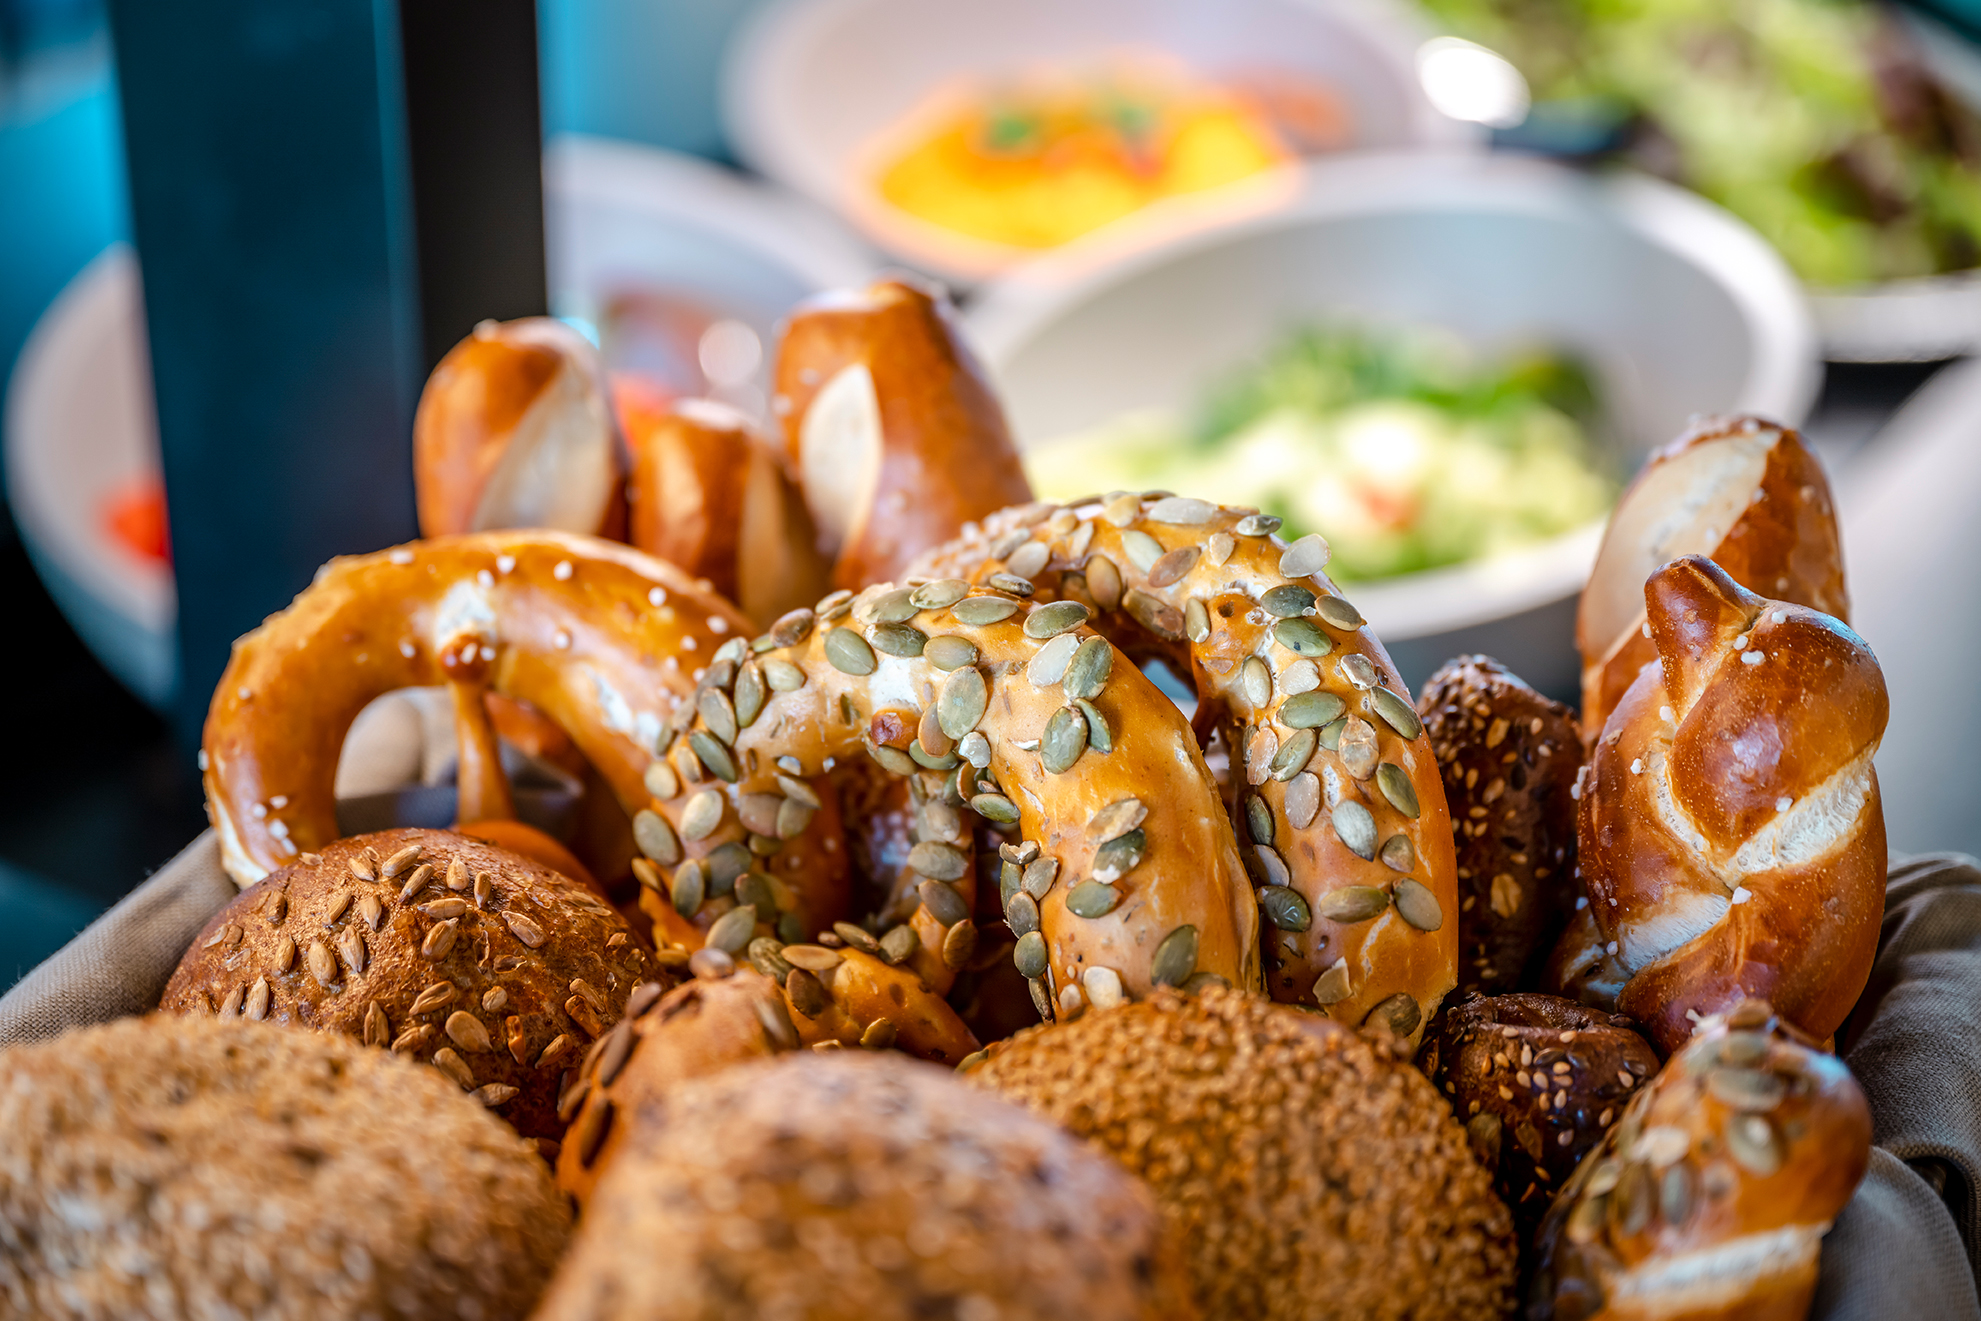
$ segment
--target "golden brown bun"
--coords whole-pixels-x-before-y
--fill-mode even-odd
[[[208,711],[202,755],[208,806],[229,874],[242,886],[337,838],[333,778],[346,731],[367,702],[398,688],[446,683],[461,691],[458,722],[482,744],[481,767],[499,777],[486,717],[474,728],[485,691],[520,698],[567,732],[630,816],[650,799],[642,778],[669,720],[693,688],[692,672],[751,627],[745,616],[665,562],[611,542],[551,532],[523,531],[442,537],[328,563],[289,607],[237,641]],[[462,793],[471,788],[465,736]]]
[[[1077,601],[1098,612],[1092,626],[1125,654],[1113,666],[1110,692],[1151,656],[1195,682],[1199,736],[1218,730],[1233,753],[1231,818],[1258,893],[1261,965],[1273,998],[1318,1007],[1352,1025],[1375,1017],[1412,1040],[1456,981],[1458,909],[1450,824],[1437,763],[1404,687],[1379,642],[1323,572],[1326,544],[1313,537],[1290,549],[1273,534],[1277,520],[1195,499],[1121,494],[1064,508],[1042,503],[998,513],[970,535],[919,560],[915,572],[995,584],[1006,574],[1033,581],[1038,597]],[[1154,831],[1177,810],[1167,798],[1123,786],[1150,806]],[[1161,930],[1140,937],[1150,949]]]
[[[626,1144],[627,1117],[653,1104],[679,1084],[738,1064],[796,1048],[798,1043],[777,986],[763,974],[731,965],[671,989],[661,982],[642,984],[629,998],[626,1016],[591,1050],[559,1101],[562,1113],[571,1116],[571,1126],[557,1158],[557,1184],[584,1206],[603,1172]]]
[[[1142,1003],[1019,1034],[966,1076],[1024,1104],[1095,1143],[1147,1180],[1178,1230],[1199,1303],[1207,1316],[1271,1321],[1334,1318],[1501,1318],[1511,1302],[1515,1257],[1508,1216],[1436,1091],[1383,1037],[1373,1041],[1312,1013],[1213,987],[1193,997],[1166,992]]]
[[[1710,561],[1690,556],[1662,568],[1644,587],[1657,665],[1647,666],[1615,709],[1579,779],[1579,851],[1593,920],[1628,979],[1616,1001],[1667,1054],[1683,1043],[1697,1017],[1723,1011],[1744,997],[1769,998],[1784,1018],[1819,1040],[1838,1029],[1869,977],[1882,915],[1887,858],[1883,820],[1873,762],[1889,707],[1881,670],[1867,645],[1840,622],[1809,608],[1755,597]]]
[[[450,832],[404,828],[338,841],[250,887],[202,927],[165,989],[160,1007],[163,1012],[288,1023],[349,1037],[430,1064],[528,1136],[556,1139],[565,1127],[556,1112],[560,1079],[580,1063],[587,1047],[619,1018],[630,991],[655,971],[620,916],[585,887],[521,856]]]
[[[1692,554],[1709,557],[1741,585],[1767,597],[1807,606],[1847,622],[1848,604],[1834,503],[1821,464],[1795,431],[1752,417],[1710,418],[1654,455],[1625,491],[1613,514],[1580,603],[1577,642],[1583,658],[1583,734],[1592,739],[1600,733],[1609,713],[1655,653],[1644,631],[1642,584],[1668,561]]]
[[[1582,741],[1570,709],[1539,694],[1489,656],[1468,656],[1449,661],[1430,677],[1418,700],[1427,733],[1443,771],[1455,842],[1459,901],[1459,988],[1492,994],[1536,985],[1543,965],[1574,908],[1576,852],[1574,782],[1581,761]]]
[[[635,460],[629,488],[630,542],[640,549],[677,564],[735,602],[753,619],[765,624],[789,610],[814,601],[828,590],[829,565],[818,553],[814,526],[781,449],[740,412],[710,401],[691,398],[628,426]]]
[[[775,360],[774,404],[825,554],[833,559],[831,585],[848,590],[899,577],[912,557],[955,536],[965,523],[1032,496],[997,397],[959,334],[946,297],[903,279],[886,279],[862,291],[822,295],[793,311]]]
[[[1522,993],[1488,997],[1461,992],[1440,1013],[1418,1057],[1419,1066],[1449,1101],[1482,1164],[1493,1173],[1496,1191],[1513,1212],[1519,1239],[1525,1243],[1583,1154],[1601,1139],[1635,1089],[1659,1070],[1659,1058],[1630,1021],[1552,996]]]
[[[0,1290],[10,1316],[89,1319],[119,1317],[415,1318],[474,1315],[494,1321],[525,1316],[554,1268],[569,1231],[569,1211],[534,1151],[438,1075],[342,1039],[248,1023],[151,1017],[74,1030],[51,1041],[0,1051],[0,1123],[7,1135],[0,1161]]]
[[[619,437],[597,353],[581,334],[553,318],[535,317],[500,323],[486,320],[442,359],[424,386],[414,424],[414,460],[420,527],[424,536],[531,527],[609,536],[624,520],[620,493],[623,464]]]
[[[1702,1022],[1691,1042],[1634,1098],[1604,1141],[1577,1169],[1541,1227],[1528,1315],[1538,1321],[1726,1321],[1736,1318],[1799,1321],[1807,1315],[1816,1282],[1820,1241],[1868,1168],[1871,1122],[1864,1094],[1843,1064],[1781,1026],[1762,1002],[1748,1001]]]
[[[929,1067],[892,1056],[805,1053],[738,1067],[679,1086],[627,1118],[634,1132],[596,1189],[576,1238],[537,1315],[540,1321],[748,1321],[801,1316],[813,1321],[915,1321],[936,1316],[1032,1321],[1190,1321],[1159,1213],[1147,1190],[1113,1163],[1052,1126]]]

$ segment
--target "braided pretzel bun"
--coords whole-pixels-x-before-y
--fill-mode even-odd
[[[791,476],[782,450],[741,412],[712,401],[689,398],[657,411],[622,405],[621,411],[634,457],[629,493],[631,544],[707,580],[716,592],[736,602],[751,619],[768,621],[825,593],[828,566],[818,554],[812,519]]]
[[[1761,1001],[1747,1001],[1702,1022],[1696,1035],[1632,1101],[1600,1146],[1584,1159],[1547,1215],[1536,1243],[1537,1263],[1527,1315],[1538,1321],[1713,1321],[1723,1318],[1799,1321],[1807,1315],[1817,1281],[1820,1241],[1868,1168],[1872,1121],[1864,1094],[1845,1066],[1781,1024]]]
[[[1646,667],[1615,709],[1578,781],[1580,858],[1593,919],[1628,978],[1616,1001],[1668,1053],[1684,1042],[1697,1018],[1726,1010],[1745,996],[1769,998],[1784,1018],[1819,1040],[1839,1028],[1868,978],[1881,922],[1886,869],[1884,826],[1873,762],[1889,708],[1881,670],[1867,645],[1841,623],[1810,608],[1766,600],[1743,589],[1715,564],[1696,555],[1668,564],[1645,583],[1648,622],[1659,664]]]
[[[899,577],[912,556],[953,536],[967,522],[1032,496],[999,402],[957,329],[946,297],[904,279],[887,279],[863,291],[826,294],[799,306],[788,321],[776,358],[773,402],[826,555],[833,560],[832,585],[848,590]]]
[[[417,502],[421,532],[428,537],[505,528],[536,527],[607,536],[623,525],[621,445],[597,351],[582,335],[554,318],[533,317],[502,323],[486,320],[444,357],[427,379],[416,413],[413,439]]]
[[[237,641],[206,718],[202,759],[208,806],[229,875],[242,887],[337,838],[333,779],[344,736],[357,713],[376,696],[401,688],[446,683],[454,690],[461,747],[462,820],[501,814],[507,794],[482,694],[491,691],[523,700],[565,730],[631,814],[649,801],[642,777],[676,707],[691,690],[691,671],[751,626],[738,611],[669,564],[612,542],[551,532],[525,530],[442,537],[328,563],[289,607]]]
[[[1805,605],[1848,622],[1842,555],[1832,496],[1820,463],[1795,431],[1751,417],[1709,419],[1652,456],[1618,501],[1580,601],[1576,635],[1583,662],[1583,733],[1593,739],[1622,695],[1654,653],[1644,630],[1642,584],[1660,566],[1687,554],[1709,557],[1738,583],[1771,598]]]
[[[878,584],[855,599],[842,592],[773,625],[768,648],[742,664],[730,692],[704,688],[695,723],[674,750],[676,765],[699,763],[711,784],[660,806],[698,865],[709,844],[782,817],[790,803],[805,811],[817,785],[839,760],[865,751],[893,775],[925,777],[918,792],[1017,831],[1026,865],[1005,909],[1022,938],[1015,956],[1029,978],[1050,980],[1034,992],[1043,1014],[1144,995],[1158,981],[1180,983],[1201,972],[1247,988],[1258,986],[1257,913],[1214,782],[1180,711],[1082,623],[1089,611],[1070,601],[1029,610],[1019,597],[946,579],[910,589]],[[909,865],[920,877],[914,963],[891,974],[962,966],[975,943],[970,900],[975,873],[959,813],[953,813],[955,844],[929,839],[911,850]],[[1040,660],[1050,641],[1062,672],[1074,648],[1086,645],[1084,706],[1076,706]],[[735,945],[763,932],[761,901],[756,932],[731,915],[709,928],[710,943]],[[692,909],[701,876],[676,874],[673,901]],[[847,924],[837,937],[870,946],[874,938]]]
[[[1196,684],[1198,731],[1220,730],[1243,773],[1230,819],[1245,839],[1267,932],[1261,943],[1267,988],[1275,999],[1315,1006],[1350,1024],[1372,1019],[1412,1039],[1457,979],[1457,897],[1451,825],[1437,762],[1407,692],[1379,642],[1322,571],[1328,551],[1317,535],[1288,547],[1272,534],[1279,520],[1190,498],[1120,494],[1067,507],[1038,504],[1000,512],[969,536],[918,561],[915,571],[997,585],[1030,584],[1041,599],[1057,597],[1099,611],[1094,627],[1135,661],[1155,657]],[[1063,658],[1035,665],[1074,687],[1045,686],[1075,698],[1081,673]],[[1131,781],[1124,785],[1163,818],[1190,810]],[[1109,691],[1140,674],[1117,662]],[[1137,937],[1146,947],[1163,935],[1154,929]],[[1031,695],[1037,683],[1012,685]]]

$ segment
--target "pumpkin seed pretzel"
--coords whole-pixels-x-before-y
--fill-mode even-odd
[[[1036,613],[1075,608],[1095,614],[1098,633],[1136,660],[1156,657],[1195,682],[1199,735],[1219,729],[1233,754],[1231,819],[1241,836],[1267,930],[1262,945],[1267,989],[1278,1000],[1315,1006],[1353,1024],[1375,1017],[1405,1038],[1414,1035],[1456,981],[1457,897],[1451,829],[1437,763],[1404,687],[1375,635],[1322,572],[1329,552],[1318,535],[1283,544],[1273,517],[1155,491],[1004,510],[958,541],[924,556],[912,569],[932,577],[949,575],[1066,604],[1035,606]],[[1055,640],[1041,649],[1032,674],[1057,685],[1067,703],[1054,718],[1077,745],[1078,715],[1095,684],[1110,681],[1100,645]],[[1180,807],[1158,794],[1143,794],[1150,812],[1168,814]]]

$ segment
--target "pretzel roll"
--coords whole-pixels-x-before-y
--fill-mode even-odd
[[[1487,997],[1461,991],[1437,1018],[1419,1054],[1418,1064],[1451,1104],[1482,1164],[1494,1175],[1495,1189],[1514,1214],[1518,1239],[1525,1242],[1584,1153],[1600,1141],[1635,1089],[1659,1070],[1658,1056],[1628,1020],[1551,996],[1524,993]]]
[[[929,555],[915,569],[1082,603],[1099,612],[1094,626],[1135,662],[1156,657],[1196,685],[1198,730],[1220,729],[1233,753],[1233,824],[1243,833],[1266,927],[1262,945],[1267,989],[1278,1000],[1316,1006],[1351,1024],[1372,1018],[1412,1039],[1456,981],[1458,910],[1451,828],[1437,763],[1409,696],[1378,640],[1322,571],[1329,552],[1318,535],[1288,546],[1273,535],[1278,519],[1186,497],[1118,495],[1069,507],[1036,504],[1001,512],[968,537]],[[1043,667],[1072,686],[1071,698],[1085,682],[1085,668],[1069,661]],[[1153,812],[1165,801],[1143,794]],[[1114,665],[1115,684],[1129,665]]]
[[[716,592],[734,601],[753,619],[766,622],[825,593],[829,564],[819,556],[813,524],[781,449],[739,411],[712,401],[689,398],[654,414],[638,409],[625,415],[634,458],[629,493],[631,543],[708,581]]]
[[[530,317],[504,323],[483,321],[436,366],[423,389],[414,424],[416,495],[421,532],[427,537],[510,528],[542,528],[607,536],[624,523],[619,493],[624,468],[619,437],[597,351],[581,334],[554,318]]]
[[[851,590],[898,576],[913,556],[956,535],[965,523],[1032,496],[999,402],[954,322],[953,310],[942,293],[899,278],[879,281],[860,293],[829,293],[799,306],[789,319],[776,357],[773,401],[825,554],[832,562],[831,585]]]
[[[738,698],[706,701],[673,752],[677,762],[699,763],[705,786],[662,807],[693,858],[746,814],[760,823],[806,815],[823,776],[844,758],[867,754],[890,774],[921,779],[920,796],[970,811],[1017,837],[1028,864],[1016,869],[1006,909],[1023,936],[1015,957],[1038,986],[1041,1012],[1076,1013],[1090,1002],[1106,1005],[1203,972],[1245,987],[1257,987],[1256,910],[1215,785],[1183,716],[1149,681],[1082,624],[1089,611],[1070,601],[1033,609],[1018,595],[950,580],[911,588],[880,584],[854,598],[843,592],[780,621],[734,683]],[[924,838],[907,855],[921,909],[942,934],[941,959],[953,971],[973,953],[973,858],[967,833]],[[1077,706],[1046,662],[1085,646],[1087,685]],[[835,931],[850,943],[876,943],[857,926]]]
[[[583,1207],[601,1175],[625,1142],[628,1115],[658,1100],[682,1081],[706,1076],[739,1063],[794,1049],[798,1043],[777,986],[767,977],[724,961],[698,968],[697,978],[670,990],[666,982],[648,982],[633,989],[620,1022],[595,1044],[559,1098],[559,1111],[572,1121],[556,1160],[557,1184]]]
[[[161,1011],[283,1023],[349,1036],[432,1065],[528,1136],[556,1140],[565,1127],[557,1111],[559,1081],[618,1018],[630,991],[656,971],[619,914],[582,886],[520,855],[446,831],[401,829],[339,840],[252,885],[208,921],[176,968],[161,998]]]
[[[1579,896],[1575,910],[1550,955],[1540,980],[1544,991],[1611,1013],[1628,977],[1596,922],[1585,896]]]
[[[1578,782],[1581,868],[1594,920],[1628,978],[1616,1001],[1667,1053],[1683,1043],[1698,1017],[1723,1011],[1746,996],[1769,998],[1784,1018],[1819,1040],[1839,1027],[1868,979],[1878,937],[1886,874],[1886,844],[1873,760],[1889,708],[1881,670],[1867,645],[1843,624],[1810,608],[1764,599],[1741,588],[1716,564],[1695,555],[1667,565],[1645,584],[1648,620],[1659,663],[1645,668],[1617,706]]]
[[[954,1066],[979,1049],[979,1042],[948,1003],[910,968],[889,963],[877,954],[851,946],[795,945],[764,951],[769,972],[784,971],[782,984],[801,1043],[809,1046],[895,1048],[915,1057]]]
[[[1763,1002],[1749,1001],[1703,1021],[1696,1035],[1633,1100],[1599,1147],[1584,1159],[1549,1212],[1539,1234],[1527,1315],[1539,1321],[1700,1321],[1736,1317],[1758,1321],[1802,1321],[1816,1287],[1820,1241],[1868,1168],[1871,1124],[1866,1098],[1846,1067],[1780,1024]]]
[[[1569,708],[1544,697],[1488,656],[1468,656],[1449,661],[1430,677],[1419,699],[1427,733],[1443,771],[1455,842],[1459,900],[1459,988],[1493,993],[1532,985],[1574,907],[1579,888],[1575,882],[1575,804],[1571,794],[1581,758],[1582,740]]]
[[[552,532],[522,531],[439,537],[376,553],[332,560],[292,604],[237,641],[209,709],[201,755],[208,808],[229,874],[242,887],[337,838],[333,780],[345,733],[367,702],[397,688],[448,683],[472,699],[457,704],[471,725],[485,690],[521,699],[565,730],[631,814],[643,809],[651,798],[642,777],[675,709],[692,691],[691,672],[750,625],[736,609],[665,562],[613,543]],[[484,730],[486,767],[495,768],[493,732]],[[463,757],[464,795],[472,769]]]
[[[1709,418],[1653,456],[1618,500],[1578,607],[1577,638],[1583,662],[1583,733],[1593,739],[1643,666],[1656,657],[1644,632],[1643,583],[1671,559],[1695,554],[1710,558],[1741,585],[1774,599],[1805,605],[1846,622],[1848,608],[1838,527],[1830,488],[1820,463],[1795,431],[1753,417]]]

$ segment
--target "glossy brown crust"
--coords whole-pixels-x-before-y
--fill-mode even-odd
[[[1714,546],[1699,548],[1737,583],[1768,598],[1804,605],[1848,623],[1848,602],[1838,524],[1830,488],[1821,464],[1795,431],[1751,417],[1711,418],[1656,453],[1625,491],[1611,520],[1612,531],[1626,523],[1626,509],[1656,483],[1653,469],[1672,462],[1688,450],[1733,443],[1758,434],[1776,436],[1752,495]],[[1595,637],[1589,623],[1593,603],[1586,591],[1578,624],[1578,645],[1583,657],[1583,732],[1594,738],[1644,665],[1656,658],[1651,640],[1643,636],[1641,614],[1612,636]],[[1591,583],[1600,579],[1603,560],[1631,552],[1606,536]]]
[[[798,768],[786,777],[813,785],[841,759],[869,755],[894,774],[921,778],[923,799],[942,798],[949,806],[1007,804],[1013,840],[1035,843],[1051,871],[1034,897],[1050,958],[1047,992],[1065,1011],[1076,1012],[1097,994],[1105,1002],[1148,993],[1156,949],[1174,932],[1189,926],[1196,957],[1180,961],[1180,974],[1204,971],[1242,986],[1257,986],[1256,911],[1216,789],[1189,727],[1173,704],[1125,660],[1115,660],[1103,690],[1092,701],[1114,733],[1111,753],[1087,745],[1067,771],[1048,771],[1039,746],[1049,720],[1068,707],[1060,683],[1033,684],[1026,673],[1045,643],[1024,630],[1030,608],[1016,597],[954,583],[943,588],[950,605],[921,608],[888,584],[822,602],[824,613],[782,621],[771,636],[794,639],[746,660],[733,687],[747,693],[733,743],[722,745],[704,714],[677,744],[672,760],[691,767],[713,756],[704,784],[660,806],[680,836],[695,836],[694,814],[708,813],[718,824],[686,845],[691,858],[740,827],[742,812],[765,813],[781,796],[803,803],[779,777],[781,758]],[[1133,831],[1104,828],[1103,810],[1134,798],[1145,807],[1138,860],[1114,880],[1114,908],[1083,918],[1066,907],[1072,890],[1093,877],[1101,848]],[[933,884],[944,932],[970,920],[974,865],[965,844],[925,843],[919,889]],[[895,745],[933,708],[930,735],[936,737],[945,708],[961,718],[940,735],[949,745],[933,755],[914,738],[928,771]],[[928,655],[892,655],[906,641],[916,647],[974,647],[976,662],[946,672]],[[960,760],[966,731],[982,737],[982,770]],[[998,622],[970,624],[964,618],[981,607],[1010,613]],[[965,694],[974,685],[980,701],[973,706],[941,693]],[[1070,629],[1078,641],[1095,636],[1086,629]]]
[[[434,1066],[527,1136],[557,1139],[565,1126],[555,1112],[561,1078],[581,1061],[586,1048],[617,1020],[632,987],[655,971],[620,916],[583,887],[517,854],[445,831],[407,829],[343,839],[251,886],[203,926],[165,988],[161,1011],[283,1023],[344,1035]]]
[[[1581,738],[1570,709],[1539,694],[1490,657],[1468,655],[1446,663],[1428,681],[1418,700],[1427,733],[1443,772],[1455,843],[1459,900],[1459,988],[1491,994],[1537,985],[1543,964],[1573,910],[1577,894],[1574,783],[1581,756]]]
[[[782,420],[787,445],[801,475],[808,473],[806,416],[816,395],[847,369],[863,368],[870,374],[881,427],[879,459],[870,496],[839,516],[847,530],[831,571],[833,587],[857,590],[877,581],[898,579],[913,556],[956,535],[965,523],[1033,496],[999,403],[978,363],[962,340],[946,297],[908,280],[887,278],[858,293],[825,294],[793,312],[779,346],[774,377],[774,408]]]
[[[1494,1174],[1495,1189],[1514,1214],[1518,1238],[1525,1243],[1581,1157],[1602,1138],[1636,1088],[1658,1071],[1659,1058],[1627,1018],[1592,1010],[1558,997],[1525,993],[1485,997],[1461,991],[1437,1018],[1418,1056],[1419,1066],[1447,1098],[1483,1165]]]
[[[1553,948],[1539,981],[1544,991],[1605,1012],[1615,1012],[1617,997],[1629,977],[1609,947],[1583,896]]]
[[[673,987],[655,982],[636,987],[628,1001],[626,1016],[585,1056],[582,1067],[560,1096],[560,1109],[572,1119],[556,1160],[557,1182],[583,1208],[604,1171],[627,1142],[628,1117],[661,1101],[665,1094],[685,1081],[710,1075],[737,1064],[794,1049],[797,1043],[776,984],[747,967]]]
[[[541,1321],[735,1321],[801,1316],[817,1321],[924,1321],[928,1318],[994,1316],[1009,1321],[1192,1321],[1195,1317],[1158,1209],[1141,1183],[1070,1135],[931,1066],[887,1055],[803,1053],[739,1066],[680,1086],[628,1117],[634,1133],[596,1188],[573,1246],[535,1316]]]
[[[221,839],[223,861],[237,884],[246,885],[337,838],[333,780],[345,733],[360,710],[377,695],[404,687],[457,682],[521,699],[566,731],[630,815],[649,801],[641,778],[669,721],[715,650],[751,627],[743,614],[663,561],[611,542],[554,532],[522,531],[439,537],[378,553],[332,560],[292,604],[237,641],[209,709],[202,748],[208,813]]]
[[[1854,1191],[1868,1165],[1871,1123],[1865,1096],[1844,1065],[1778,1024],[1763,1003],[1750,1001],[1703,1022],[1691,1042],[1634,1098],[1600,1147],[1577,1169],[1541,1228],[1528,1315],[1539,1321],[1704,1321],[1735,1318],[1799,1321],[1806,1317],[1817,1279],[1819,1240]]]
[[[1155,656],[1192,681],[1198,696],[1197,731],[1220,729],[1234,753],[1232,820],[1264,904],[1270,882],[1291,886],[1300,904],[1262,908],[1260,950],[1266,987],[1275,999],[1323,1008],[1339,1020],[1358,1025],[1376,1009],[1412,1039],[1455,983],[1458,939],[1455,869],[1445,795],[1431,745],[1381,644],[1322,572],[1291,578],[1280,567],[1287,545],[1250,519],[1252,512],[1195,500],[1119,495],[1065,508],[1039,504],[999,513],[971,535],[918,561],[915,572],[985,581],[1036,562],[1037,599],[1073,599],[1098,612],[1093,626],[1126,654],[1113,670]],[[1362,887],[1380,900],[1348,920],[1331,919],[1325,910],[1346,887]],[[1332,698],[1328,725],[1296,729],[1290,712]],[[1420,891],[1408,911],[1437,923],[1430,930],[1412,926],[1392,900],[1406,883]],[[1282,603],[1281,591],[1322,601],[1286,618],[1273,615],[1261,602]],[[1408,813],[1379,785],[1399,771],[1417,810]],[[1360,812],[1366,857],[1351,847],[1345,821]],[[1296,649],[1280,636],[1289,627],[1306,630],[1305,652]],[[1349,627],[1314,613],[1324,607]],[[1143,795],[1153,814],[1164,800]],[[1377,687],[1394,699],[1379,708]]]
[[[1872,763],[1889,712],[1882,674],[1868,646],[1841,623],[1806,607],[1765,600],[1742,589],[1710,561],[1690,556],[1661,569],[1646,585],[1649,624],[1661,664],[1644,670],[1612,715],[1579,782],[1581,867],[1595,923],[1629,977],[1616,1006],[1642,1023],[1663,1052],[1677,1049],[1699,1016],[1723,1011],[1743,997],[1769,998],[1783,1017],[1819,1040],[1840,1026],[1868,977],[1882,918],[1886,860],[1883,818]]]
[[[516,525],[504,515],[512,494],[530,505],[557,509],[563,515],[549,525],[568,531],[607,535],[624,516],[617,508],[623,459],[601,367],[590,344],[574,330],[551,318],[525,318],[505,323],[484,322],[440,360],[424,386],[415,419],[413,440],[417,507],[422,534],[430,537]],[[550,428],[577,439],[555,467],[562,489],[545,494],[542,473],[515,473],[515,492],[489,490],[503,466],[525,457],[509,451],[521,434]]]

